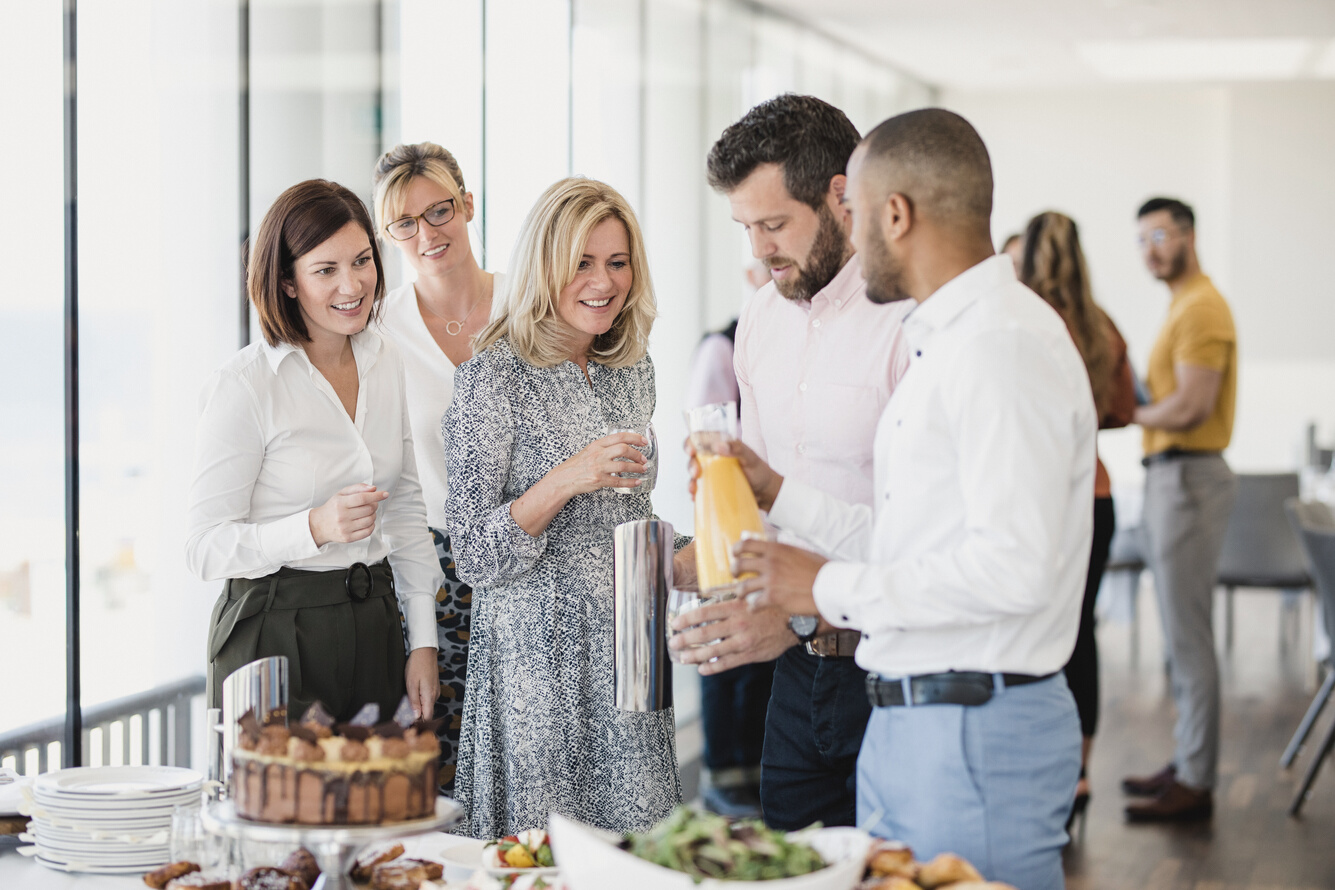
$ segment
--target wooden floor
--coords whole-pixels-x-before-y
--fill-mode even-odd
[[[1312,605],[1303,598],[1285,608],[1278,593],[1237,593],[1236,637],[1231,653],[1221,653],[1223,708],[1221,767],[1212,823],[1194,826],[1127,825],[1122,818],[1121,776],[1154,772],[1171,759],[1173,709],[1162,664],[1162,647],[1152,590],[1141,593],[1138,656],[1133,656],[1131,624],[1105,621],[1099,631],[1104,706],[1091,767],[1092,799],[1082,839],[1079,829],[1065,856],[1069,890],[1326,890],[1335,889],[1335,759],[1327,763],[1299,820],[1285,813],[1316,745],[1332,717],[1329,707],[1291,771],[1280,770],[1278,759],[1316,690],[1317,679],[1311,656]]]

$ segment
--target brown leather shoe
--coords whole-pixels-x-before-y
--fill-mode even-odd
[[[1176,772],[1175,764],[1171,763],[1158,772],[1148,777],[1127,777],[1122,780],[1122,788],[1125,794],[1135,796],[1156,797],[1175,782]]]
[[[1212,793],[1208,790],[1196,790],[1174,781],[1160,795],[1145,803],[1128,805],[1125,809],[1126,819],[1131,822],[1180,822],[1205,820],[1211,818],[1213,807]]]

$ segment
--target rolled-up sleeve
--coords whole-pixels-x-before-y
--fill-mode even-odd
[[[219,371],[209,378],[200,395],[200,421],[197,428],[196,471],[190,492],[187,520],[186,562],[191,572],[208,581],[237,577],[254,577],[272,572],[293,561],[309,558],[324,551],[313,540],[309,526],[309,509],[266,523],[249,522],[252,493],[264,459],[266,436],[256,395],[244,379],[231,371]]]
[[[503,374],[484,353],[459,367],[455,375],[453,399],[442,423],[447,473],[450,481],[447,499],[448,524],[459,578],[474,586],[489,586],[508,582],[530,570],[546,550],[547,535],[531,536],[518,526],[510,512],[511,499],[504,497],[513,453],[515,425]]]

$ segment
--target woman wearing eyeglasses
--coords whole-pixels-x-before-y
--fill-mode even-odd
[[[455,368],[472,357],[471,338],[488,322],[493,294],[502,278],[480,269],[469,244],[468,225],[474,215],[473,195],[466,191],[460,167],[451,152],[432,142],[398,145],[378,159],[373,178],[378,229],[384,243],[396,246],[417,278],[387,293],[379,327],[398,347],[404,361],[411,430],[432,537],[445,581],[435,605],[441,692],[434,715],[444,718],[439,731],[442,754],[440,773],[442,790],[452,794],[465,687],[472,590],[457,577],[445,520],[447,481],[440,419],[451,402]]]

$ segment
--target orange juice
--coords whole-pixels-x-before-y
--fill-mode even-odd
[[[695,500],[695,535],[697,568],[701,595],[705,597],[735,593],[737,578],[730,572],[731,548],[742,539],[742,532],[749,531],[763,536],[764,528],[754,496],[737,459],[698,450],[697,459],[700,469]]]

